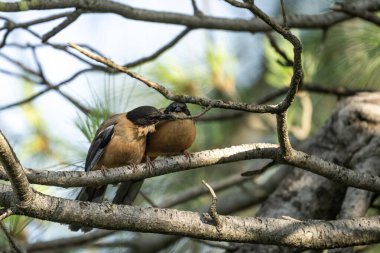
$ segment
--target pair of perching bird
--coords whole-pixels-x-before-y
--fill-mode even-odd
[[[184,153],[186,149],[190,147],[195,139],[196,131],[193,119],[175,120],[172,118],[188,116],[191,115],[186,105],[187,104],[174,102],[163,110],[159,110],[151,106],[142,106],[128,112],[114,115],[109,118],[102,123],[97,131],[88,151],[85,166],[85,171],[99,170],[105,168],[113,168],[128,165],[133,165],[143,162],[148,162],[159,156],[166,156]],[[130,205],[136,197],[142,185],[143,180],[131,181],[121,183],[113,200],[113,204],[121,204]],[[83,188],[76,199],[81,201],[102,202],[107,186],[107,185],[96,187],[87,187]],[[72,225],[69,228],[74,231],[81,229],[86,232],[91,229]]]

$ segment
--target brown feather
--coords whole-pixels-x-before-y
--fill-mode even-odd
[[[192,145],[195,139],[196,134],[196,130],[195,125],[193,120],[188,119],[186,120],[164,121],[156,125],[156,131],[148,135],[147,141],[146,152],[146,156],[151,157],[173,155],[182,153]],[[184,116],[183,112],[179,116]]]

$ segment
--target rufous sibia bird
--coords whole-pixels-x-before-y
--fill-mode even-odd
[[[85,171],[90,171],[108,168],[108,169],[127,165],[134,165],[141,162],[145,154],[147,135],[155,131],[155,124],[173,117],[151,106],[140,106],[126,113],[117,114],[110,117],[102,123],[97,131],[88,151],[85,166]],[[99,203],[103,200],[107,185],[95,187],[83,187],[76,200],[95,202]],[[136,181],[122,183],[121,186],[126,185],[129,190],[124,197],[134,199],[139,191],[141,184],[134,185]],[[89,228],[71,225],[69,228],[74,231],[81,229],[86,232],[92,229]]]
[[[151,161],[160,156],[167,156],[181,154],[189,155],[186,151],[194,142],[196,135],[196,128],[193,119],[178,119],[174,120],[170,120],[160,121],[155,127],[155,131],[148,133],[145,154],[143,161]],[[119,187],[112,203],[119,204],[131,204],[136,196],[144,180],[131,182],[130,185],[124,184]],[[178,118],[182,117],[191,116],[190,112],[184,103],[173,102],[167,107],[163,111],[164,114],[168,114]]]

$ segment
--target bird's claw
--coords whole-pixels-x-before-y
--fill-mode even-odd
[[[151,175],[153,174],[154,166],[152,162],[148,156],[146,158],[146,166],[148,170],[150,175]]]
[[[188,160],[189,163],[191,163],[191,160],[193,156],[193,154],[185,150],[183,153]]]
[[[108,172],[108,168],[104,166],[101,166],[100,171],[101,169],[101,173],[104,175],[102,176],[106,176],[106,175]]]
[[[129,165],[133,168],[132,169],[133,173],[135,173],[138,168],[137,164],[133,163]]]

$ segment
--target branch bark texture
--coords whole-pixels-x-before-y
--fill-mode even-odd
[[[376,93],[363,93],[340,102],[336,110],[318,134],[298,148],[321,158],[327,161],[331,161],[371,175],[379,175],[380,171],[377,165],[380,161],[380,96]],[[266,200],[257,215],[261,217],[278,217],[287,216],[297,219],[326,219],[364,217],[368,208],[370,199],[372,194],[367,191],[355,188],[345,188],[327,179],[303,170],[294,169],[279,186],[275,192]],[[298,252],[296,248],[285,248],[280,246],[252,245],[247,244],[239,248],[238,252],[269,252],[273,253],[286,252]],[[345,252],[350,249],[340,249],[336,252]]]

